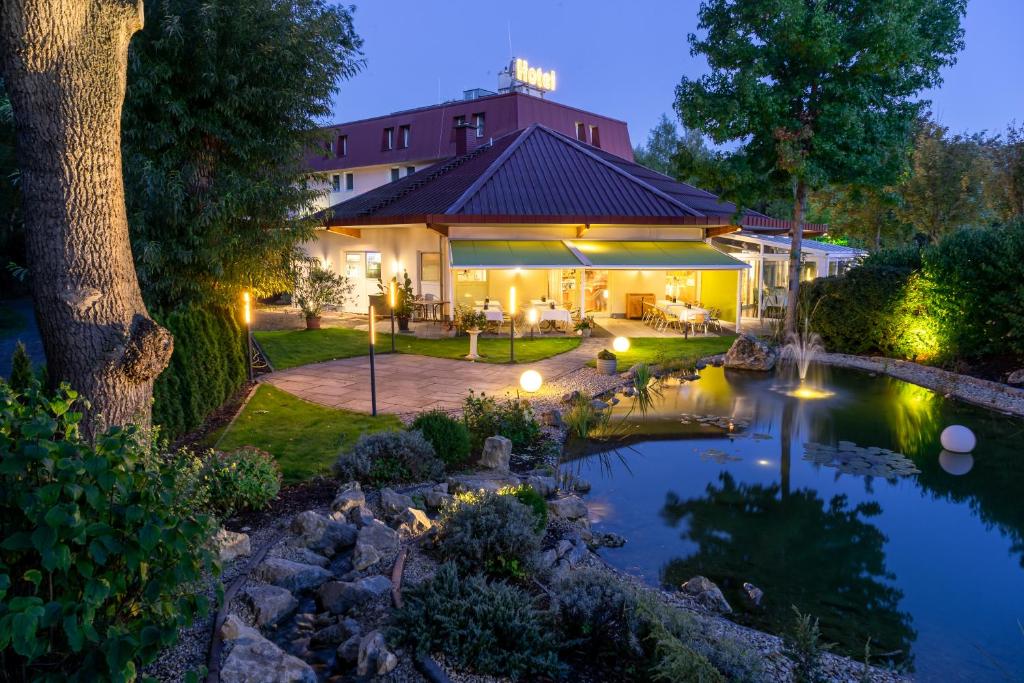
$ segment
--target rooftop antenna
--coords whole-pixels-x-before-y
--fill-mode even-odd
[[[510,60],[515,58],[513,47],[512,45],[511,30],[511,24],[510,19],[507,24],[507,29],[509,48],[509,56]]]
[[[437,94],[438,92],[437,98],[438,104],[442,103],[441,84],[441,79],[442,78],[438,77],[437,82],[438,83],[437,90]]]

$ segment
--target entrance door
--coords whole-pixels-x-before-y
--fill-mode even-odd
[[[368,304],[366,296],[365,263],[364,252],[345,252],[345,266],[344,274],[353,286],[352,297],[348,303],[347,307],[357,312],[364,312]]]
[[[606,313],[609,309],[608,271],[587,269],[585,273],[584,294],[584,304],[587,314],[597,314]]]

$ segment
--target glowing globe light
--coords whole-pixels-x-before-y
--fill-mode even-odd
[[[795,389],[784,393],[789,396],[803,400],[814,400],[827,398],[833,396],[833,392],[808,386],[802,385]]]
[[[630,343],[629,339],[625,337],[619,336],[614,339],[612,346],[614,351],[621,353],[628,351],[630,347]]]
[[[944,449],[956,453],[968,453],[974,450],[977,443],[974,433],[967,427],[960,425],[952,425],[945,428],[940,435],[940,441]]]
[[[532,308],[527,311],[527,319],[528,323],[532,325],[537,323],[537,313],[536,309]]]
[[[523,390],[528,393],[534,393],[540,389],[542,385],[542,377],[539,372],[532,370],[527,370],[520,376],[520,385]]]
[[[968,453],[956,453],[943,449],[939,456],[939,463],[943,470],[949,474],[956,476],[962,476],[971,470],[974,464],[974,459],[972,455]]]

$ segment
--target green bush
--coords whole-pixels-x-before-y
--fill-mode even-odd
[[[216,571],[215,559],[205,545],[214,528],[211,518],[192,512],[191,501],[176,498],[174,477],[135,427],[112,428],[88,444],[78,434],[77,394],[63,384],[52,397],[46,397],[35,382],[19,395],[0,382],[0,541],[0,656],[9,675],[25,680],[112,681],[135,680],[138,670],[176,640],[179,629],[209,607],[193,586],[207,569]]]
[[[606,349],[602,349],[597,355],[597,359],[602,360],[616,360],[617,356],[612,352]]]
[[[16,345],[15,349],[11,359],[11,371],[8,381],[12,389],[17,392],[25,391],[31,384],[33,376],[32,362],[23,343],[19,340]]]
[[[489,583],[479,575],[462,578],[453,563],[441,566],[433,578],[408,588],[403,592],[404,604],[393,616],[396,636],[422,654],[443,653],[448,664],[480,674],[507,677],[516,680],[525,677],[536,679],[558,678],[565,670],[557,657],[558,642],[551,634],[549,616],[535,606],[533,598],[524,591],[500,581]]]
[[[174,438],[195,429],[210,414],[242,387],[247,377],[247,363],[244,331],[228,309],[210,307],[186,306],[167,313],[154,312],[154,317],[174,335],[174,349],[169,366],[157,379],[154,388],[153,423],[160,425],[165,435]]]
[[[487,437],[498,435],[511,439],[514,449],[521,450],[535,445],[540,435],[540,427],[535,419],[528,401],[521,399],[506,399],[501,403],[482,393],[478,396],[470,390],[470,395],[466,398],[463,408],[463,420],[470,434],[471,453],[480,453]]]
[[[244,447],[230,452],[210,452],[204,461],[202,475],[209,489],[209,508],[211,512],[226,517],[241,511],[263,509],[278,495],[281,483],[280,468],[271,454],[252,447]]]
[[[456,469],[462,467],[468,459],[470,454],[470,439],[469,432],[464,423],[453,418],[442,410],[434,410],[417,415],[410,428],[420,431],[426,440],[431,443],[438,457],[442,459],[448,469]]]
[[[509,493],[464,493],[456,495],[454,501],[443,511],[436,540],[436,546],[443,561],[454,561],[460,569],[471,572],[484,572],[492,576],[523,578],[533,566],[540,546],[541,534],[537,529],[537,519],[532,510]]]
[[[783,652],[793,663],[793,679],[795,683],[815,683],[825,678],[822,671],[822,656],[833,648],[832,644],[821,643],[819,624],[817,619],[801,613],[797,607],[792,606],[795,618],[792,630],[785,635]]]
[[[529,508],[533,513],[536,521],[535,528],[540,535],[546,530],[548,519],[548,512],[547,503],[543,496],[535,490],[532,486],[524,485],[501,490],[500,493],[513,495],[518,501]]]
[[[638,637],[639,628],[636,592],[608,571],[583,568],[573,572],[555,587],[556,599],[552,605],[562,640],[587,661],[591,661],[605,669],[611,668],[623,677],[628,677],[627,672],[636,670],[643,654]]]
[[[364,435],[347,451],[340,455],[335,466],[336,474],[344,481],[356,480],[361,483],[379,486],[396,483],[413,483],[436,479],[444,475],[444,463],[436,457],[433,447],[420,432],[415,431],[387,431]]]

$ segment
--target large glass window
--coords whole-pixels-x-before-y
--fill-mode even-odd
[[[474,115],[475,123],[475,133],[477,138],[481,138],[484,137],[485,127],[485,116],[482,112]]]
[[[684,271],[669,271],[666,275],[665,296],[670,299],[674,298],[679,301],[689,303],[696,303],[698,299],[697,292],[698,275],[697,271],[686,270]]]
[[[361,252],[345,252],[345,276],[351,278],[363,278],[363,260],[364,254]]]
[[[354,173],[345,173],[345,189],[348,191],[352,191],[354,188]]]
[[[608,270],[585,270],[584,297],[584,303],[587,313],[601,313],[607,311],[609,307]]]
[[[331,186],[333,192],[340,192],[341,188],[341,178],[340,174],[333,174],[331,177]]]
[[[380,252],[366,252],[366,279],[380,279],[382,270],[381,268],[382,260],[382,256]]]
[[[404,125],[400,127],[399,132],[399,136],[400,148],[408,148],[410,143],[410,125]]]
[[[440,281],[441,268],[440,259],[440,252],[420,252],[420,278],[421,282],[435,283]]]

